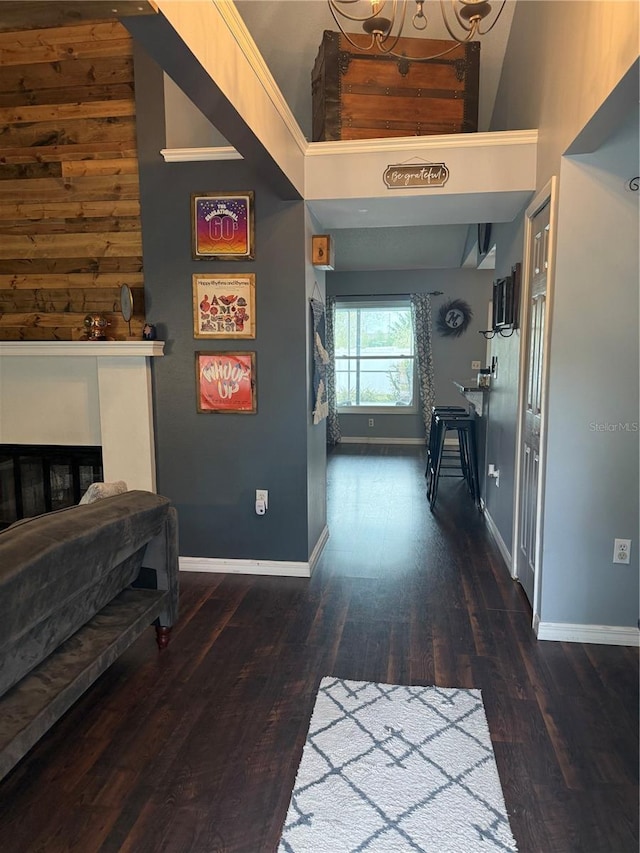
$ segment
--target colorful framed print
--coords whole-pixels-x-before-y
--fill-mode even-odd
[[[254,195],[253,191],[234,193],[217,192],[213,193],[191,194],[192,234],[193,260],[254,260]]]
[[[252,352],[206,352],[200,351],[195,353],[197,411],[201,413],[232,413],[255,414],[257,410],[256,403],[256,354]]]
[[[192,279],[194,331],[194,338],[209,338],[213,339],[236,338],[254,339],[256,335],[255,312],[255,274],[193,274]]]

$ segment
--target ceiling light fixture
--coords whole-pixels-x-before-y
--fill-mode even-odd
[[[425,31],[429,23],[423,7],[425,0],[328,0],[328,4],[335,21],[341,32],[356,49],[365,52],[372,51],[412,60],[421,61],[438,58],[456,49],[457,44],[443,51],[426,56],[414,56],[394,52],[401,37],[407,36],[403,31],[411,10],[410,4],[415,2],[415,12],[410,18],[413,29],[418,32]],[[487,33],[494,27],[504,8],[506,0],[501,0],[495,16],[491,4],[485,0],[450,0],[452,12],[447,12],[447,0],[440,0],[441,14],[448,33],[458,43],[463,44]],[[363,30],[371,37],[368,44],[356,43],[344,29],[341,19],[361,23]]]

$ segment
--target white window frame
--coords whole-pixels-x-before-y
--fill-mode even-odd
[[[369,414],[398,416],[409,415],[415,415],[419,412],[417,399],[418,393],[415,346],[413,353],[394,357],[412,359],[413,363],[413,401],[411,405],[405,406],[337,406],[338,414]],[[357,299],[341,299],[336,296],[335,311],[342,309],[366,309],[399,308],[408,309],[411,317],[411,304],[409,299],[399,298],[389,298],[373,299],[369,298]],[[375,356],[364,357],[364,360],[375,360]],[[388,360],[390,356],[379,356],[379,358]],[[336,368],[338,358],[336,356]]]

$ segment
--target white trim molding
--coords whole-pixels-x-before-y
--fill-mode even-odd
[[[512,578],[514,578],[513,571],[513,563],[511,554],[504,541],[497,526],[491,516],[483,502],[484,515],[488,529],[503,559]]]
[[[255,73],[257,80],[267,97],[271,102],[301,153],[305,153],[308,144],[291,110],[246,26],[242,17],[233,3],[218,3],[219,11],[235,41],[238,47]]]
[[[388,445],[417,445],[426,446],[425,438],[379,437],[351,436],[341,436],[341,443],[346,444],[365,444]]]
[[[221,146],[219,147],[166,148],[161,149],[160,152],[165,162],[192,162],[209,161],[240,160],[244,159],[241,153],[231,146]]]
[[[640,632],[637,627],[629,626],[616,626],[564,623],[545,622],[534,619],[534,627],[538,640],[601,644],[623,646],[631,646],[636,647],[640,646]]]
[[[192,557],[179,557],[179,567],[180,571],[276,576],[277,577],[297,577],[310,578],[319,559],[329,537],[329,529],[325,526],[307,562],[227,559]]]
[[[378,139],[317,142],[308,143],[305,152],[305,156],[319,156],[360,153],[396,153],[422,151],[433,149],[457,149],[470,148],[538,144],[538,129],[531,130],[484,132],[468,134],[446,134],[431,136],[413,136]]]

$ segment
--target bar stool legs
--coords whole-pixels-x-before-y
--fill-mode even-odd
[[[444,469],[451,466],[442,465],[445,457],[445,439],[448,431],[456,431],[458,440],[460,469],[467,484],[470,495],[478,507],[480,506],[480,497],[477,455],[475,414],[462,416],[450,413],[435,413],[429,445],[427,474],[427,496],[431,510],[434,509],[437,498],[439,481]]]

